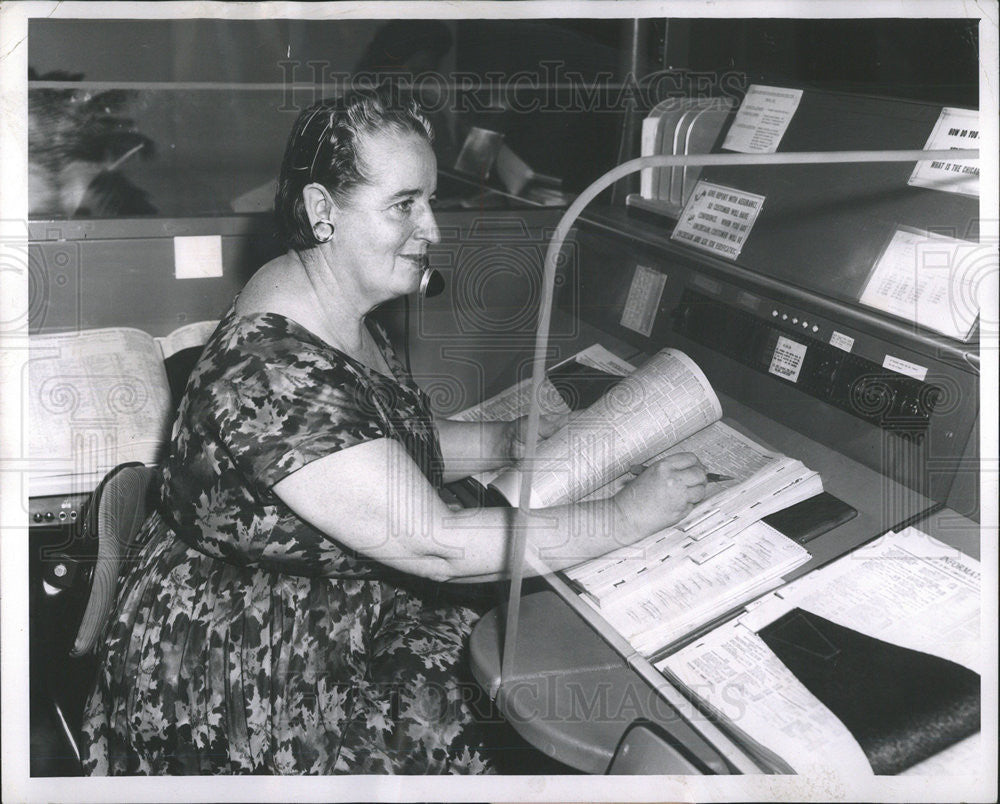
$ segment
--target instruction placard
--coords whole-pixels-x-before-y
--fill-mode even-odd
[[[672,234],[672,239],[684,242],[717,255],[732,259],[738,257],[750,233],[765,200],[764,196],[722,186],[705,181],[699,181],[685,207]]]
[[[802,90],[758,85],[750,85],[722,146],[726,149],[743,153],[775,153],[802,97]]]
[[[783,336],[779,336],[774,350],[769,368],[769,372],[792,382],[797,382],[807,350],[807,346]]]
[[[667,278],[665,274],[637,263],[620,321],[620,325],[648,337],[651,333]]]
[[[913,323],[956,339],[965,340],[969,337],[979,312],[978,294],[984,276],[995,267],[995,250],[991,253],[988,246],[935,234],[900,228],[894,234],[874,267],[860,298],[861,303],[908,320]]]
[[[929,188],[949,192],[979,197],[979,161],[950,162],[946,161],[922,161],[917,163],[908,181],[909,185]],[[945,107],[941,111],[939,117],[924,147],[928,150],[963,149],[975,149],[979,147],[980,139],[979,114],[976,110]]]
[[[833,346],[846,352],[852,352],[855,341],[853,337],[847,335],[837,331],[833,331],[828,342]]]
[[[887,354],[884,358],[883,363],[883,367],[888,369],[914,378],[921,381],[925,379],[928,372],[927,368],[921,365]]]

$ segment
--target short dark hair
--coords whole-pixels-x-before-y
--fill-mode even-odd
[[[303,198],[303,188],[314,182],[323,185],[337,201],[342,201],[351,189],[366,182],[359,146],[361,137],[385,131],[416,134],[430,141],[434,138],[431,126],[413,99],[403,93],[394,85],[388,82],[376,89],[354,89],[341,98],[322,100],[300,113],[289,136],[281,166],[275,200],[275,214],[278,231],[288,247],[299,250],[313,247],[319,243],[311,229]]]

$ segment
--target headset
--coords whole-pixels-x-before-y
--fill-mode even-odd
[[[422,298],[431,298],[440,295],[445,288],[445,280],[439,271],[427,265],[427,259],[425,256],[424,261],[424,269],[421,276],[418,292]]]

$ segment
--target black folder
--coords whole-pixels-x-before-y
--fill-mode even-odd
[[[759,636],[806,688],[844,724],[860,745],[876,774],[896,774],[980,730],[980,675],[963,666],[931,654],[892,644],[835,623],[797,607],[759,631]]]

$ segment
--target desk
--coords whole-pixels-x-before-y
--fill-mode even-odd
[[[598,774],[606,772],[621,738],[635,719],[646,719],[667,729],[690,754],[667,757],[668,766],[649,772],[690,773],[691,764],[713,773],[753,772],[756,766],[732,743],[720,751],[714,738],[706,740],[700,732],[714,734],[718,730],[691,705],[676,707],[663,698],[635,667],[650,666],[619,639],[601,637],[556,592],[548,591],[526,596],[521,604],[514,677],[500,685],[500,662],[504,623],[501,610],[490,611],[475,628],[471,638],[473,672],[480,685],[494,693],[501,712],[524,738],[555,759],[580,770]],[[813,558],[785,579],[793,579],[908,519],[926,517],[916,526],[977,558],[979,554],[979,525],[947,509],[935,511],[931,501],[882,477],[878,473],[732,400],[720,396],[728,423],[801,460],[823,476],[825,488],[858,509],[858,517],[808,543]],[[661,676],[656,685],[667,685]]]

